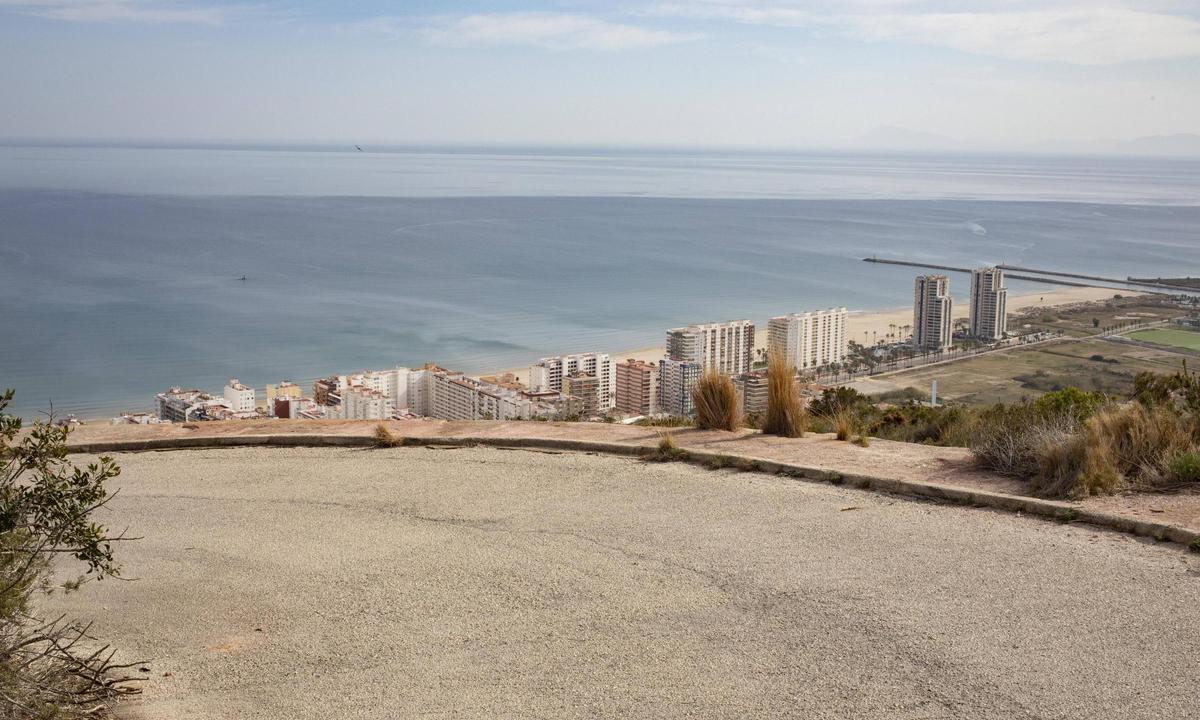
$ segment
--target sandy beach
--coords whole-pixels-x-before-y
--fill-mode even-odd
[[[877,340],[883,340],[893,333],[898,333],[897,328],[912,325],[914,312],[910,306],[878,310],[850,310],[847,322],[848,339],[861,343],[873,344]],[[1113,289],[1085,287],[1064,287],[1042,292],[1008,296],[1008,310],[1010,314],[1036,307],[1052,307],[1110,299],[1114,294]],[[665,347],[659,346],[630,349],[610,353],[615,360],[636,359],[653,363],[664,357]],[[965,297],[955,298],[954,313],[955,319],[968,318],[969,304]],[[524,384],[528,379],[528,366],[500,371],[500,374],[511,374]],[[755,336],[757,348],[765,348],[767,344],[767,334],[765,325],[759,325]]]

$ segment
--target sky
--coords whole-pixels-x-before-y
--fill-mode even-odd
[[[813,0],[633,0],[345,2],[306,0],[0,0],[0,138],[50,140],[336,142],[340,143],[794,147],[929,146],[975,149],[1069,150],[1107,147],[1142,136],[1200,133],[1200,0]]]

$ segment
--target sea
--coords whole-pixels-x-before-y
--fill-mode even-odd
[[[910,305],[915,268],[863,263],[870,256],[962,266],[1002,263],[1116,277],[1200,275],[1200,159],[1023,155],[842,153],[688,150],[282,146],[5,145],[0,146],[0,386],[18,391],[10,411],[29,419],[49,411],[95,419],[153,407],[154,394],[174,385],[219,391],[231,376],[253,385],[431,361],[471,373],[522,366],[546,355],[598,350],[614,352],[660,344],[669,326],[743,318],[762,322],[774,315],[839,305],[858,311]],[[965,296],[967,277],[952,276],[954,295]],[[1011,293],[1047,288],[1010,281]]]

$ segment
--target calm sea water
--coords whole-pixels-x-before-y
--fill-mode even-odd
[[[745,317],[760,321],[774,314],[838,305],[861,309],[901,306],[911,300],[912,269],[865,264],[860,258],[876,255],[966,265],[1003,262],[1098,274],[1174,275],[1200,272],[1200,162],[1109,158],[604,152],[393,151],[11,147],[0,147],[0,383],[18,389],[17,413],[30,417],[49,406],[93,418],[151,406],[154,393],[175,384],[218,390],[230,375],[257,386],[287,378],[302,382],[322,374],[430,361],[472,372],[521,365],[542,355],[597,349],[614,351],[658,343],[670,325]],[[957,296],[966,291],[965,278],[955,278]]]

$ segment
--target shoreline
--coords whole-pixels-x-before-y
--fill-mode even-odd
[[[1048,308],[1110,300],[1116,293],[1128,297],[1139,295],[1135,292],[1119,293],[1109,288],[1077,287],[1065,287],[1049,291],[1010,295],[1007,300],[1007,311],[1009,316],[1033,308]],[[895,307],[886,309],[866,310],[850,310],[847,319],[847,339],[859,342],[857,338],[862,334],[876,333],[864,344],[874,344],[875,339],[886,339],[889,333],[895,332],[892,328],[913,324],[913,311],[911,307]],[[632,359],[648,362],[656,362],[665,356],[665,345],[630,349],[608,353],[616,363]],[[529,366],[484,372],[474,377],[513,375],[518,381],[528,384]],[[969,302],[962,298],[954,298],[954,320],[967,319],[969,312]],[[755,349],[765,349],[767,344],[767,334],[764,326],[760,332],[756,327],[755,340]]]
[[[1135,296],[1141,293],[1119,293],[1107,288],[1077,287],[1064,287],[1054,290],[1009,296],[1007,308],[1009,316],[1033,308],[1048,308],[1105,301],[1112,298],[1115,293],[1128,297]],[[912,307],[894,307],[874,310],[850,310],[847,319],[847,339],[862,342],[857,338],[864,333],[875,333],[875,339],[885,339],[892,330],[889,326],[903,327],[912,323]],[[631,359],[654,363],[665,356],[665,345],[608,351],[599,348],[565,353],[607,352],[616,363]],[[530,365],[467,374],[468,378],[501,377],[510,373],[518,382],[528,385]],[[954,320],[967,318],[969,305],[965,298],[955,298]],[[766,348],[768,334],[764,325],[760,325],[755,336],[755,349]],[[116,416],[109,414],[97,416],[78,416],[86,423],[106,422]],[[540,358],[530,358],[531,365]],[[869,337],[866,344],[873,344]],[[148,409],[139,412],[153,412]]]

